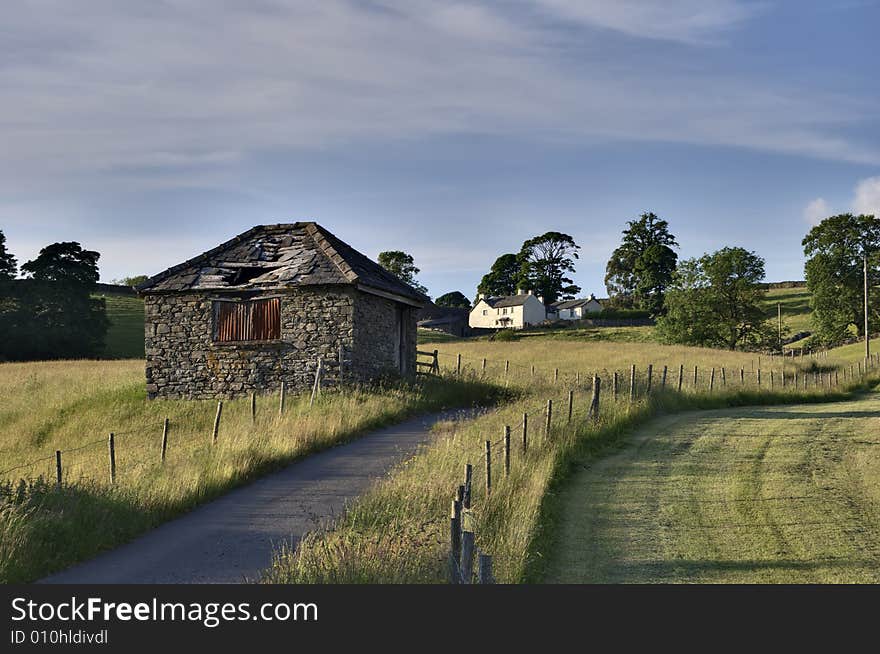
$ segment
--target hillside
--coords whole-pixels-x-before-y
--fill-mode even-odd
[[[794,288],[780,288],[768,290],[766,301],[768,316],[775,319],[777,315],[777,304],[781,304],[783,321],[784,325],[788,327],[791,334],[806,331],[812,331],[811,317],[812,311],[810,304],[810,291],[805,287],[798,287]]]
[[[107,315],[110,322],[107,334],[104,353],[102,358],[111,359],[144,358],[144,311],[142,299],[136,296],[111,293],[100,293],[95,296],[105,298]]]

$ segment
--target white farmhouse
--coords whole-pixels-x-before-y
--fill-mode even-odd
[[[469,326],[473,328],[512,328],[517,329],[541,323],[546,319],[546,308],[541,299],[530,293],[509,296],[488,298],[481,295],[469,316]]]
[[[587,299],[579,299],[555,302],[551,306],[550,311],[555,314],[555,317],[562,320],[578,320],[586,317],[591,313],[596,313],[601,311],[602,307],[593,294]]]

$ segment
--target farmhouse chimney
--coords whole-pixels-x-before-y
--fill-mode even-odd
[[[477,298],[478,301],[485,299],[485,293],[478,293]]]
[[[544,297],[542,296],[538,296],[537,298],[540,303],[544,304]]]
[[[516,290],[516,294],[518,295],[522,295],[523,293],[523,289],[518,287]]]

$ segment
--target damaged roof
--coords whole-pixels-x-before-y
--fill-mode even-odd
[[[427,302],[428,298],[314,222],[257,226],[212,249],[152,277],[137,287],[139,293],[166,293],[192,291],[232,291],[281,289],[302,286],[337,284],[357,285],[403,297],[419,303]]]

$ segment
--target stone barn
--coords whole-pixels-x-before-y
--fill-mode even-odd
[[[150,398],[205,398],[234,397],[254,391],[276,391],[283,380],[288,390],[311,388],[320,358],[326,383],[365,381],[386,375],[414,377],[416,369],[416,315],[429,299],[312,221],[287,224],[257,226],[196,257],[156,275],[137,287],[145,303],[145,344],[147,393]]]

